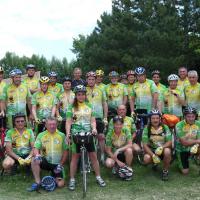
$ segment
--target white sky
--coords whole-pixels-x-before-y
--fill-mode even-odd
[[[43,55],[49,59],[54,55],[59,58],[67,57],[68,61],[75,57],[71,51],[73,38],[76,38],[80,34],[88,35],[92,31],[96,24],[97,20],[104,11],[109,12],[111,11],[111,0],[0,0],[0,59],[4,56],[6,51],[14,52],[20,56],[24,55],[29,56],[33,54]]]

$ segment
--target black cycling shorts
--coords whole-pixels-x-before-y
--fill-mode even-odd
[[[117,159],[124,163],[125,163],[126,160],[124,152],[122,152],[117,155]]]
[[[98,134],[102,134],[104,131],[104,124],[101,118],[96,118],[96,124],[97,132]]]
[[[180,169],[189,169],[189,162],[190,152],[177,152],[178,164]]]

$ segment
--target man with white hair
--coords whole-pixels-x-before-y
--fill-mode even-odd
[[[197,71],[193,70],[192,70],[188,72],[188,75],[189,85],[186,86],[184,90],[186,100],[186,104],[191,107],[195,108],[197,111],[199,115],[200,113],[200,84],[198,82],[198,75]]]

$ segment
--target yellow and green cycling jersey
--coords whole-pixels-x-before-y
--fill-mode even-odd
[[[52,164],[59,164],[63,154],[63,151],[68,150],[68,147],[66,143],[65,135],[61,132],[57,130],[53,133],[51,133],[46,130],[38,135],[35,142],[34,147],[39,150],[41,151],[41,155],[45,157],[48,162]]]
[[[2,100],[6,102],[6,112],[7,116],[10,116],[15,115],[15,114],[20,112],[26,114],[26,106],[28,102],[29,98],[31,98],[31,95],[29,90],[26,84],[22,83],[18,86],[14,85],[15,84],[10,84],[5,87],[4,88],[3,92],[0,98]]]
[[[122,128],[120,135],[116,135],[114,129],[110,129],[107,134],[106,137],[106,145],[107,147],[111,147],[112,149],[112,150],[116,151],[115,150],[120,148],[126,145],[130,141],[132,141],[132,138],[130,130],[126,128]]]
[[[158,93],[158,90],[155,84],[152,80],[146,79],[147,80],[143,83],[139,83],[139,82],[134,83],[132,95],[135,99],[136,110],[137,109],[147,109],[147,110],[149,113],[152,109],[153,99],[153,95],[154,93]]]
[[[5,88],[7,84],[6,83],[6,82],[2,80],[0,83],[0,98],[3,94],[4,88]]]
[[[95,85],[98,87],[102,90],[104,90],[106,86],[104,83],[99,83],[101,84]]]
[[[27,77],[25,77],[23,81],[27,86],[30,91],[34,91],[38,90],[40,86],[39,85],[39,79],[36,77],[31,77],[33,78]]]
[[[181,117],[183,115],[182,112],[182,106],[179,102],[177,96],[173,94],[176,94],[181,98],[184,100],[184,93],[178,89],[177,88],[172,90],[173,89],[168,88],[164,93],[163,97],[160,97],[162,98],[158,101],[163,101],[164,103],[164,113],[176,115],[176,116]]]
[[[157,86],[158,93],[159,95],[158,96],[158,100],[160,100],[159,103],[160,103],[162,108],[162,112],[164,113],[164,107],[165,103],[164,105],[164,100],[163,96],[165,92],[167,89],[168,88],[164,85],[160,83],[159,83],[155,86]]]
[[[185,120],[183,120],[178,123],[177,122],[176,128],[177,142],[176,146],[176,150],[179,152],[189,152],[191,147],[182,145],[179,141],[180,138],[185,139],[188,141],[193,140],[200,139],[200,121],[198,121],[196,120],[193,125],[188,124]]]
[[[159,127],[156,129],[153,127],[151,127],[150,131],[148,127],[144,128],[142,136],[142,141],[144,144],[148,144],[152,149],[156,149],[158,147],[162,146],[167,142],[172,140],[172,135],[168,127],[169,126],[164,125]]]
[[[98,86],[94,86],[94,88],[88,87],[86,87],[87,93],[86,91],[87,98],[90,103],[92,106],[93,111],[96,113],[96,118],[100,118],[103,119],[104,115],[103,107],[103,103],[107,101],[106,95],[104,91],[99,88]]]
[[[190,84],[188,78],[187,78],[183,80],[179,79],[177,84],[177,88],[181,91],[183,91],[186,86]]]
[[[68,93],[66,93],[65,91],[59,95],[58,96],[58,100],[60,104],[60,109],[59,107],[60,111],[59,109],[60,114],[63,119],[66,119],[66,115],[67,111],[69,105],[73,103],[75,96],[74,92],[72,91],[71,91]]]
[[[115,84],[109,83],[111,84],[108,84],[105,88],[106,95],[108,103],[108,107],[111,108],[117,109],[118,106],[124,103],[123,102],[124,97],[128,95],[127,87],[124,84],[120,83]]]
[[[12,146],[13,152],[19,156],[21,156],[29,154],[32,149],[31,148],[31,143],[33,144],[35,140],[34,137],[33,131],[30,129],[25,128],[22,134],[20,134],[18,130],[14,128],[13,128],[9,130],[8,131],[6,135],[5,142],[10,142]]]
[[[42,120],[47,118],[51,116],[52,110],[52,109],[57,103],[57,99],[53,93],[48,91],[45,93],[41,91],[37,91],[39,92],[34,93],[32,97],[32,105],[36,106],[36,112],[38,119]]]
[[[124,122],[123,127],[129,130],[131,133],[132,134],[136,132],[136,127],[134,121],[131,117],[126,116],[124,119]],[[109,123],[108,130],[113,130],[114,128],[113,119],[111,119]]]
[[[64,92],[64,89],[62,84],[58,83],[57,83],[54,85],[49,84],[48,88],[48,92],[49,91],[53,93],[57,96],[61,93]]]
[[[79,132],[90,132],[91,130],[91,118],[94,117],[96,118],[96,114],[93,109],[91,104],[87,102],[79,103],[78,101],[78,108],[76,108],[72,105],[70,105],[67,111],[66,118],[68,119],[72,119],[71,133],[73,134]]]
[[[198,83],[194,85],[192,85],[190,84],[185,87],[184,92],[186,100],[187,105],[189,105],[191,107],[196,108],[199,113],[200,109],[200,84]]]
[[[127,87],[128,97],[130,99],[132,95],[133,91],[134,83],[132,84],[129,83],[125,86]]]

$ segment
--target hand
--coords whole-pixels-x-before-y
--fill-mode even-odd
[[[116,161],[119,167],[124,167],[125,165],[126,164],[122,162],[118,160]]]
[[[58,174],[61,173],[64,168],[63,167],[61,164],[58,164],[54,170],[54,173]]]
[[[32,155],[30,155],[25,159],[25,163],[28,165],[30,165],[32,159]]]
[[[37,118],[36,117],[35,122],[38,124],[42,123],[41,122],[41,120]]]
[[[136,114],[134,113],[136,112],[131,112],[131,117],[134,118]]]
[[[57,120],[60,122],[62,122],[63,118],[59,115],[58,117],[57,115]]]
[[[159,147],[155,150],[155,154],[159,156],[162,155],[163,151],[163,147],[161,146]]]
[[[5,112],[3,110],[0,112],[0,116],[5,117]]]
[[[103,122],[106,127],[108,125],[108,121],[107,118],[105,118],[104,117]]]
[[[190,150],[190,153],[193,154],[197,154],[199,146],[199,144],[196,144],[192,146]]]
[[[161,162],[159,157],[157,155],[153,154],[152,159],[154,164],[159,164]]]
[[[67,134],[66,138],[66,142],[69,146],[70,144],[71,138],[71,134],[69,134],[71,133]]]
[[[92,129],[92,133],[93,135],[97,135],[97,130],[96,129]]]
[[[33,114],[30,114],[29,116],[29,120],[32,121],[34,120],[34,118]]]
[[[26,165],[26,162],[23,158],[19,157],[18,160],[19,164],[22,166]]]

